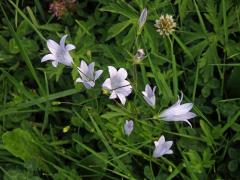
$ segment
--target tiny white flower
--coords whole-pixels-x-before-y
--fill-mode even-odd
[[[139,63],[145,58],[145,54],[143,49],[138,49],[137,52],[134,57],[134,63],[138,64]]]
[[[130,120],[128,121],[127,119],[124,125],[124,132],[128,137],[130,135],[133,130],[134,124],[132,120]]]
[[[128,74],[126,70],[124,68],[120,68],[118,71],[115,67],[111,66],[108,66],[109,74],[110,74],[110,78],[107,78],[102,85],[102,88],[106,90],[109,90],[111,94],[109,98],[112,99],[119,98],[122,104],[124,105],[126,101],[126,97],[132,92],[132,87],[128,81],[124,79],[126,79]]]
[[[142,91],[143,96],[145,101],[151,106],[154,107],[155,105],[156,97],[155,99],[155,94],[156,86],[152,87],[154,88],[152,90],[151,88],[148,83],[145,87],[145,91]]]
[[[76,82],[80,82],[84,84],[84,85],[87,89],[91,88],[95,86],[95,81],[99,78],[103,71],[101,70],[99,70],[95,72],[94,69],[95,64],[93,61],[91,64],[87,65],[85,61],[83,60],[82,59],[80,67],[78,69],[80,76],[80,78],[78,78],[77,77]]]
[[[52,65],[55,67],[57,67],[58,63],[59,63],[63,64],[67,66],[71,66],[73,64],[73,60],[69,53],[71,50],[75,49],[75,46],[72,44],[67,44],[65,47],[65,42],[67,35],[64,35],[61,39],[59,44],[52,40],[51,39],[47,40],[47,46],[51,54],[48,54],[44,56],[41,60],[41,62],[44,62],[50,60],[52,61]]]
[[[148,8],[144,8],[140,15],[138,22],[139,28],[140,30],[142,28],[146,21],[148,12],[147,9]]]
[[[154,141],[155,147],[153,154],[154,155],[152,156],[157,158],[163,156],[165,154],[173,154],[173,151],[170,149],[173,143],[173,141],[165,141],[165,137],[162,135],[159,139],[158,141]]]
[[[181,103],[183,99],[183,94],[181,91],[181,98],[178,97],[178,101],[173,105],[165,110],[160,114],[160,118],[161,118],[166,121],[182,121],[186,122],[192,127],[190,122],[188,120],[192,118],[196,117],[196,114],[189,111],[192,109],[193,105],[193,103],[187,103],[181,104]]]

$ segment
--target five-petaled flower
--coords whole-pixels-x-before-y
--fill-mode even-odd
[[[49,50],[51,53],[44,56],[41,60],[41,62],[44,62],[50,60],[52,61],[52,65],[55,67],[57,67],[58,63],[64,64],[64,65],[68,66],[72,66],[73,62],[73,60],[69,53],[71,50],[75,49],[75,46],[72,44],[67,44],[65,47],[65,42],[67,35],[64,35],[61,39],[59,44],[52,40],[51,39],[47,40],[47,46]]]
[[[179,96],[177,102],[173,105],[165,110],[161,113],[160,112],[160,117],[162,120],[169,121],[182,121],[186,122],[192,127],[190,122],[188,120],[192,118],[196,117],[196,114],[189,111],[192,109],[193,105],[193,103],[187,103],[181,104],[181,103],[183,99],[183,94],[181,91],[181,97],[179,100]]]
[[[124,132],[128,137],[130,135],[133,130],[134,124],[132,120],[130,120],[128,121],[127,119],[124,125]]]
[[[102,88],[106,90],[110,91],[111,94],[109,98],[112,99],[119,98],[122,104],[124,105],[126,101],[126,97],[132,92],[132,87],[128,81],[124,79],[126,79],[128,74],[126,70],[124,68],[120,68],[118,71],[115,67],[111,66],[108,66],[109,74],[110,74],[110,78],[107,78],[102,85]]]
[[[145,100],[150,106],[154,107],[155,105],[156,97],[155,99],[155,94],[156,86],[152,87],[154,88],[152,90],[150,86],[148,83],[145,87],[145,91],[142,91],[143,96]]]
[[[159,139],[158,141],[154,141],[155,147],[154,151],[153,152],[153,157],[157,157],[156,158],[163,156],[165,154],[173,154],[173,151],[170,149],[173,143],[173,141],[165,141],[165,137],[162,135]]]
[[[76,82],[80,82],[84,84],[84,85],[87,89],[91,88],[95,86],[95,81],[99,78],[103,71],[101,70],[99,70],[95,72],[94,69],[95,64],[93,61],[91,64],[87,65],[85,61],[83,60],[82,59],[80,67],[78,67],[78,71],[80,75],[80,78],[78,78],[77,77]]]

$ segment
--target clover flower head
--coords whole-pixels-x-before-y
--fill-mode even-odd
[[[145,57],[144,49],[138,49],[137,52],[134,57],[134,62],[135,64],[139,64]]]
[[[155,94],[156,86],[152,87],[154,88],[152,90],[150,86],[148,83],[145,87],[145,91],[142,91],[143,96],[145,101],[151,106],[154,107],[155,105],[156,97],[155,99]]]
[[[165,137],[162,135],[159,139],[158,141],[154,141],[155,147],[154,151],[153,152],[153,157],[157,157],[156,158],[163,156],[165,154],[173,154],[173,151],[170,149],[173,143],[173,141],[165,141]]]
[[[134,124],[132,120],[130,120],[128,121],[127,119],[124,125],[124,132],[128,137],[130,135],[133,130]]]
[[[153,25],[157,28],[157,32],[161,33],[160,34],[160,35],[167,36],[173,32],[174,32],[176,27],[176,23],[173,18],[172,15],[165,14],[167,15],[161,15],[159,19],[155,20],[155,25]]]
[[[187,103],[181,104],[181,103],[183,99],[183,94],[181,91],[181,97],[179,100],[179,96],[177,102],[170,107],[165,110],[161,113],[160,114],[160,118],[165,121],[183,121],[187,123],[192,127],[191,123],[188,120],[192,118],[196,117],[196,114],[189,111],[192,109],[193,105],[193,103]]]
[[[110,96],[109,98],[112,99],[119,98],[122,104],[124,105],[126,101],[126,97],[131,94],[132,90],[132,86],[130,84],[126,79],[128,74],[126,70],[124,68],[120,68],[118,71],[115,67],[111,66],[108,66],[109,74],[110,74],[110,78],[107,78],[102,85],[102,88],[106,90],[109,90],[111,95]]]
[[[141,13],[138,21],[139,29],[141,29],[144,25],[146,21],[148,12],[147,8],[144,8]]]
[[[50,4],[49,9],[52,13],[53,11],[54,16],[59,17],[63,16],[67,11],[67,9],[66,4],[64,0],[58,0],[60,1],[55,1]]]
[[[83,60],[82,59],[80,67],[78,67],[78,71],[80,75],[80,78],[78,78],[77,77],[76,82],[80,82],[84,84],[84,85],[87,89],[91,88],[95,86],[95,81],[99,78],[103,71],[101,70],[99,70],[95,72],[94,69],[95,64],[93,61],[91,64],[87,65],[87,63]]]
[[[67,66],[72,66],[73,62],[73,60],[69,52],[70,51],[76,48],[75,47],[73,44],[67,44],[65,47],[65,42],[67,35],[64,35],[61,39],[59,44],[52,40],[51,39],[47,40],[47,46],[49,50],[51,53],[44,56],[41,60],[41,62],[44,62],[50,60],[52,61],[52,65],[55,67],[57,67],[59,62],[60,63],[63,64]]]

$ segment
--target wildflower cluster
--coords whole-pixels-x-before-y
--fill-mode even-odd
[[[52,61],[52,66],[57,67],[59,63],[66,65],[66,66],[77,67],[80,77],[76,79],[76,83],[82,83],[88,89],[95,87],[95,81],[101,77],[103,70],[94,71],[95,62],[90,63],[89,66],[83,59],[81,62],[79,67],[75,66],[72,58],[69,52],[75,48],[74,44],[69,44],[65,45],[65,41],[68,35],[64,35],[61,39],[59,44],[52,40],[51,39],[47,40],[47,46],[50,52],[51,53],[46,55],[42,58],[41,62]],[[117,69],[112,66],[108,66],[109,77],[101,85],[105,93],[110,95],[108,99],[114,99],[118,98],[123,106],[126,104],[127,97],[132,93],[132,87],[131,83],[127,80],[128,74],[125,68],[121,68]],[[161,120],[168,121],[182,121],[188,123],[192,127],[189,119],[193,118],[197,115],[190,111],[193,107],[192,103],[181,104],[183,98],[183,94],[181,91],[181,98],[178,97],[177,102],[168,108],[161,112],[158,116]],[[167,15],[165,16],[161,16],[159,20],[156,20],[155,26],[158,28],[158,32],[163,35],[167,35],[174,31],[176,24],[173,20],[172,16]],[[158,141],[154,141],[155,147],[153,154],[154,157],[159,157],[165,154],[171,154],[174,152],[170,149],[174,141],[165,141],[165,137],[162,135]],[[148,84],[146,84],[145,89],[142,93],[143,97],[147,104],[153,108],[155,108],[156,102],[156,95],[155,97],[156,86],[152,87]],[[130,136],[134,128],[134,124],[133,120],[126,120],[124,127],[123,126],[125,135]],[[134,57],[134,62],[138,63],[144,59],[145,54],[143,49],[139,49]],[[139,20],[139,28],[141,29],[146,21],[147,15],[147,9],[145,8],[141,14]]]

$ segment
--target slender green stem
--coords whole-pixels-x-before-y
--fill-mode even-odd
[[[168,39],[170,43],[171,53],[172,64],[173,76],[173,87],[174,97],[177,98],[178,92],[178,83],[177,70],[177,66],[175,56],[173,50],[173,45],[172,41],[168,35]]]

